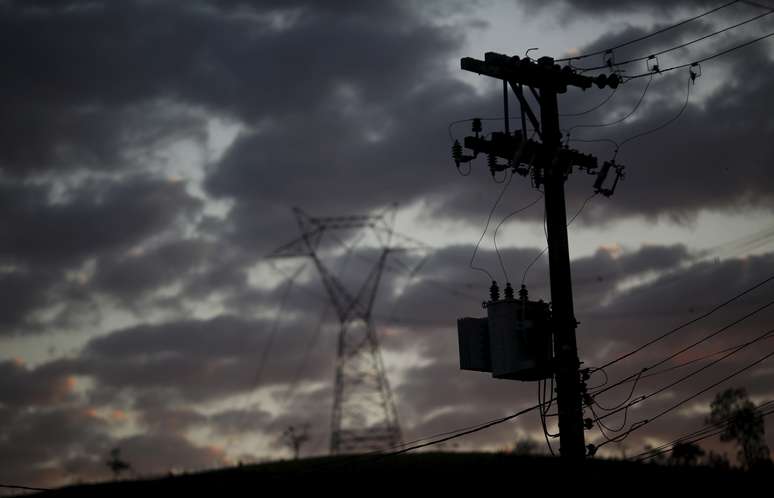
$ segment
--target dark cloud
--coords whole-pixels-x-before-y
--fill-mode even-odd
[[[72,398],[76,380],[60,369],[46,366],[40,368],[32,369],[26,366],[18,360],[0,362],[0,405],[19,408],[31,405],[52,405]]]
[[[188,195],[183,184],[137,176],[114,182],[94,181],[75,188],[63,202],[52,199],[53,194],[49,188],[31,186],[27,184],[6,182],[2,184],[2,224],[0,228],[0,249],[4,263],[24,267],[28,265],[38,267],[52,266],[56,267],[75,266],[90,258],[128,250],[148,238],[174,226],[175,221],[192,217],[201,203]]]
[[[128,253],[132,250],[139,250],[153,237],[178,236],[185,222],[192,222],[202,204],[187,193],[183,185],[141,176],[132,176],[119,181],[97,180],[86,182],[63,193],[55,193],[51,184],[35,186],[18,181],[1,182],[0,260],[8,268],[0,276],[0,285],[9,290],[9,297],[0,314],[4,324],[3,334],[43,330],[47,327],[35,315],[55,305],[66,305],[57,326],[66,326],[66,316],[93,300],[93,290],[85,284],[89,281],[87,262],[94,261],[99,269],[98,288],[119,295],[127,295],[129,284],[152,286],[147,280],[152,280],[157,286],[174,277],[170,274],[148,267],[130,283],[125,266],[122,281],[117,261],[128,262],[134,260]],[[178,264],[183,264],[184,258],[181,253],[174,258]],[[163,257],[163,250],[157,250],[154,254]]]
[[[3,407],[5,421],[0,439],[0,455],[4,462],[0,474],[5,482],[34,482],[42,486],[55,485],[80,479],[106,478],[108,474],[103,462],[111,442],[105,433],[106,425],[104,421],[91,415],[82,407],[66,406],[35,411],[9,410]]]
[[[111,259],[105,258],[99,262],[93,284],[99,290],[117,296],[131,303],[139,301],[143,295],[164,285],[169,285],[183,279],[202,265],[206,258],[214,252],[212,245],[202,240],[176,240],[140,254],[123,254]]]
[[[480,91],[456,78],[461,53],[466,34],[481,27],[475,8],[456,3],[336,2],[201,0],[194,2],[0,2],[0,41],[10,48],[0,58],[6,73],[0,84],[0,138],[0,324],[4,335],[71,328],[103,312],[102,303],[130,312],[135,323],[112,330],[107,325],[78,352],[33,366],[7,360],[0,363],[0,456],[13,464],[2,470],[2,479],[42,484],[105,477],[104,457],[116,445],[141,473],[220,465],[226,461],[223,445],[203,446],[192,442],[191,433],[208,430],[216,442],[249,435],[268,442],[271,452],[286,454],[277,436],[287,427],[312,422],[309,453],[321,453],[327,445],[337,324],[311,263],[292,287],[273,285],[279,274],[252,273],[265,255],[300,234],[288,206],[299,205],[313,215],[365,213],[397,203],[422,207],[418,223],[481,226],[502,186],[493,184],[482,160],[462,179],[451,164],[447,124],[457,119],[500,113],[499,91]],[[767,168],[774,149],[760,134],[771,127],[771,46],[760,44],[704,64],[685,113],[670,128],[627,144],[618,152],[628,174],[613,199],[591,199],[575,223],[595,226],[632,217],[690,220],[703,210],[737,212],[753,207],[770,210],[773,198]],[[469,269],[471,245],[439,247],[418,273],[409,279],[392,255],[411,267],[421,256],[392,254],[373,310],[407,439],[500,417],[536,402],[536,385],[503,381],[457,368],[456,317],[482,315],[489,277]],[[587,365],[598,365],[691,318],[774,271],[772,254],[710,262],[687,241],[673,246],[605,247],[572,263],[580,352]],[[573,128],[571,138],[621,140],[664,123],[679,111],[688,80],[684,72],[656,76],[633,119],[617,127]],[[165,181],[161,153],[183,139],[203,148],[216,138],[207,126],[215,118],[239,128],[233,144],[203,167],[203,180]],[[764,301],[764,289],[606,372],[614,380],[699,338]],[[348,254],[326,250],[322,260],[353,294],[363,284],[380,253],[371,247]],[[685,9],[671,2],[563,2],[550,3],[551,12],[637,13],[637,23],[655,10],[675,17]],[[638,104],[645,81],[626,83],[597,113],[563,120],[563,127],[618,119]],[[461,440],[462,448],[496,448],[541,431],[536,415]],[[616,52],[617,60],[658,50],[706,32],[716,24],[700,22]],[[500,247],[508,277],[516,286],[541,249],[516,242]],[[714,369],[631,411],[635,417],[661,409],[713,381]],[[702,348],[702,352],[733,345],[756,334],[771,321],[771,312],[758,315]],[[701,414],[690,412],[663,418],[642,434],[663,439],[701,424]],[[653,28],[622,22],[579,51],[593,51],[642,35]],[[521,177],[511,185],[494,219],[529,203],[538,195]],[[525,278],[532,298],[550,300],[546,262],[540,257]],[[668,65],[719,51],[742,38],[726,36],[676,53]],[[590,108],[608,93],[570,91],[560,99],[565,113]],[[574,174],[567,186],[570,211],[586,204],[593,178]],[[762,368],[737,380],[759,398],[770,397],[770,374]],[[485,247],[475,260],[501,280],[497,254]],[[204,215],[202,192],[229,205],[223,216]],[[584,143],[577,148],[606,160],[612,154],[609,145]],[[724,372],[756,358],[752,349],[724,364]],[[541,202],[518,219],[542,223]],[[625,385],[601,400],[613,405],[626,395]],[[659,387],[662,376],[642,380],[639,390]],[[258,396],[240,407],[225,406],[235,398]],[[639,433],[625,443],[637,449],[646,441]],[[453,137],[462,138],[470,124],[450,128]],[[132,417],[138,431],[127,436],[126,417]],[[486,132],[498,130],[501,123],[486,121]],[[293,262],[276,262],[291,274]],[[707,406],[709,392],[693,408]],[[345,244],[357,234],[342,233]]]
[[[693,0],[687,4],[679,4],[663,0],[649,0],[645,1],[627,0],[620,1],[608,0],[556,0],[548,2],[539,2],[532,0],[522,0],[526,7],[546,9],[554,9],[559,8],[565,10],[564,15],[569,16],[569,12],[593,15],[606,14],[643,14],[657,16],[679,13],[687,17],[686,12],[696,15],[722,5],[711,0]]]
[[[72,368],[81,374],[93,376],[102,386],[139,392],[156,389],[169,389],[176,398],[201,402],[290,382],[297,373],[299,359],[304,356],[307,362],[304,366],[306,378],[316,378],[332,364],[333,358],[322,358],[319,352],[307,355],[304,351],[308,335],[299,333],[314,327],[308,322],[286,318],[278,323],[271,320],[250,320],[229,316],[219,316],[209,320],[184,320],[155,325],[142,325],[117,331],[89,342],[80,358],[72,361]],[[274,346],[269,356],[264,356],[264,348]],[[275,354],[281,344],[282,355]]]

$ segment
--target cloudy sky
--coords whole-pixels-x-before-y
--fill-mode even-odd
[[[503,184],[494,183],[482,158],[472,165],[470,176],[460,176],[451,161],[450,142],[471,132],[464,118],[502,116],[502,94],[497,82],[459,70],[459,58],[493,52],[561,57],[605,49],[717,6],[720,1],[352,1],[145,0],[114,2],[88,1],[0,0],[0,67],[0,357],[0,480],[42,486],[109,478],[104,459],[117,446],[139,476],[288,457],[279,435],[290,425],[310,424],[304,455],[327,453],[337,324],[312,265],[303,266],[291,285],[286,279],[303,261],[266,262],[265,255],[298,235],[293,205],[315,216],[379,213],[397,203],[396,229],[431,246],[425,254],[406,253],[385,275],[373,310],[386,366],[406,440],[498,418],[537,402],[537,384],[495,380],[485,374],[459,371],[455,327],[458,316],[480,316],[489,281],[485,274],[469,268],[470,257]],[[578,149],[609,160],[616,142],[657,127],[685,111],[665,129],[625,143],[616,155],[627,171],[613,198],[591,198],[570,229],[579,350],[586,366],[601,365],[774,274],[774,184],[768,171],[774,159],[774,43],[771,38],[701,64],[701,75],[692,86],[686,69],[631,80],[616,91],[571,89],[560,97],[560,112],[583,115],[562,117],[562,127]],[[713,394],[725,386],[744,386],[757,403],[773,398],[774,364],[764,362],[605,449],[609,455],[632,454],[701,427]],[[774,291],[768,284],[606,371],[612,381],[637,371],[769,302]],[[545,245],[541,201],[503,223],[497,236],[506,272],[515,284]],[[767,12],[758,4],[739,2],[701,19],[616,51],[616,61],[649,55]],[[647,418],[773,350],[765,339],[630,410],[628,423]],[[661,68],[689,62],[774,31],[773,15],[658,57]],[[541,195],[518,175],[508,186],[478,253],[476,263],[504,282],[492,240],[495,223]],[[450,449],[501,450],[526,437],[543,438],[535,413],[457,441]],[[666,364],[677,365],[755,338],[774,324],[774,310],[767,308]],[[350,287],[361,282],[375,253],[368,237],[350,256],[328,250],[325,262]],[[577,212],[592,192],[593,177],[575,172],[567,183],[568,217]],[[544,257],[524,277],[532,297],[550,300]],[[635,394],[645,394],[681,377],[707,360],[639,382]],[[600,405],[613,406],[628,396],[629,384],[600,396]],[[644,61],[621,67],[627,76],[648,72]],[[426,255],[428,259],[415,276],[399,270]],[[707,447],[734,456],[734,447],[709,440]],[[600,65],[598,56],[574,62],[579,68]],[[500,121],[484,121],[485,133],[502,129]],[[598,444],[604,437],[595,429],[586,438]]]

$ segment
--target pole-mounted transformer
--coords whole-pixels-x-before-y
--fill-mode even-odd
[[[508,283],[504,299],[500,299],[498,286],[494,281],[490,290],[490,300],[482,304],[488,315],[480,318],[464,317],[457,320],[459,342],[460,368],[464,370],[471,370],[491,373],[494,378],[527,381],[537,381],[552,377],[552,336],[550,328],[550,309],[548,303],[541,301],[529,301],[526,288],[522,285],[518,299],[514,298],[513,290]]]

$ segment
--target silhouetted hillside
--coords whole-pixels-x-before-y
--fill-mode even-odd
[[[662,487],[664,494],[677,488],[700,492],[713,492],[753,487],[763,489],[771,475],[748,473],[737,470],[721,470],[704,467],[674,467],[609,460],[591,460],[578,467],[569,467],[556,458],[521,456],[491,453],[419,453],[386,458],[354,456],[316,458],[239,467],[164,478],[72,486],[35,495],[43,497],[86,497],[215,496],[259,495],[270,490],[321,492],[332,490],[339,493],[362,491],[366,494],[386,490],[412,492],[418,486],[442,489],[478,489],[477,496],[505,487],[515,494],[530,489],[565,490],[589,494],[596,491],[634,493],[644,488],[651,489]]]

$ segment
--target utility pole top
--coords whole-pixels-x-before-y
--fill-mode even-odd
[[[516,82],[533,87],[552,90],[558,93],[565,93],[570,85],[585,90],[595,84],[601,89],[607,86],[614,89],[618,87],[621,82],[621,77],[616,74],[601,74],[593,78],[578,74],[571,66],[561,66],[554,63],[554,59],[550,57],[542,57],[536,61],[526,57],[510,56],[493,52],[487,52],[483,61],[469,57],[461,58],[461,69],[483,75],[510,82]]]

